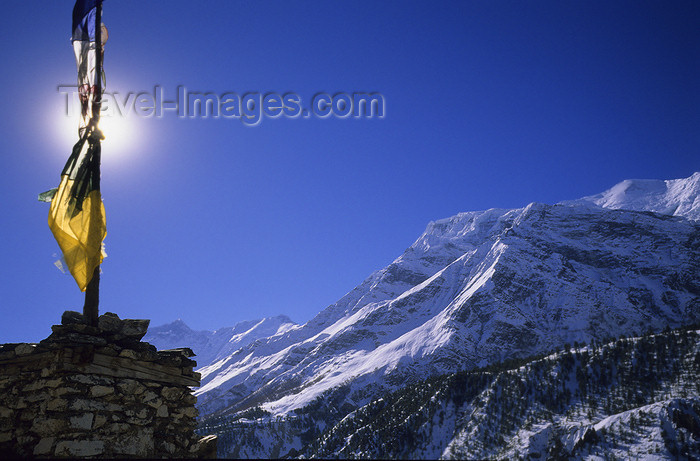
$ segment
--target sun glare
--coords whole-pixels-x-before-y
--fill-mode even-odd
[[[99,126],[105,137],[102,143],[102,161],[106,163],[110,163],[114,164],[121,163],[128,158],[130,154],[136,146],[134,139],[136,132],[133,121],[126,117],[112,116],[107,115],[101,118]],[[76,116],[67,116],[65,115],[61,117],[61,122],[56,125],[58,139],[60,139],[60,148],[56,150],[58,155],[67,158],[73,145],[78,141],[78,130],[79,118]]]
[[[103,117],[100,121],[99,126],[105,137],[103,141],[103,149],[107,155],[112,151],[119,156],[126,154],[133,135],[133,131],[130,126],[130,121],[124,117],[113,116],[111,117]]]

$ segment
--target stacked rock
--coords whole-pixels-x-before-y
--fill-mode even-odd
[[[99,317],[97,327],[89,326],[81,314],[69,311],[62,316],[62,324],[53,326],[53,333],[38,344],[7,344],[0,346],[0,452],[11,455],[42,457],[216,457],[216,437],[201,437],[195,434],[197,412],[191,386],[199,386],[200,374],[193,371],[192,351],[186,348],[158,352],[155,347],[139,340],[146,334],[149,320],[120,319],[116,314],[107,313]]]

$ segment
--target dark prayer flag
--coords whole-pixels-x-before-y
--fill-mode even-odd
[[[98,127],[101,93],[100,83],[102,46],[106,38],[106,29],[101,25],[97,32],[97,21],[100,15],[97,9],[102,0],[77,0],[73,12],[73,32],[72,39],[78,70],[78,87],[81,104],[81,117],[79,127],[79,138],[62,172],[60,184],[53,195],[49,214],[49,226],[60,247],[69,270],[76,281],[81,291],[85,291],[96,269],[104,259],[103,242],[106,235],[105,213],[100,191],[100,179],[101,133]],[[96,45],[99,38],[100,46]]]

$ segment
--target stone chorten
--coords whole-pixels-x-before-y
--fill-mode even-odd
[[[82,314],[68,311],[63,314],[61,325],[54,325],[50,336],[39,343],[4,344],[0,346],[0,454],[6,457],[127,458],[212,458],[216,456],[216,436],[200,436],[195,433],[197,412],[191,389],[200,385],[201,374],[192,371],[197,363],[189,358],[195,355],[187,348],[161,351],[141,340],[147,331],[149,320],[120,319],[116,314],[106,313],[98,318],[98,327],[88,326]]]

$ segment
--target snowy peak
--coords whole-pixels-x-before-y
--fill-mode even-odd
[[[564,202],[564,204],[591,203],[605,208],[634,210],[635,211],[650,211],[662,214],[685,217],[689,219],[700,220],[700,171],[687,178],[670,180],[624,180],[606,191],[596,195],[585,197],[576,201]]]
[[[191,348],[198,356],[202,353],[202,349],[201,345],[206,343],[213,332],[207,331],[197,331],[193,330],[180,319],[176,321],[163,325],[150,328],[143,340],[154,345],[161,350],[185,347]]]

